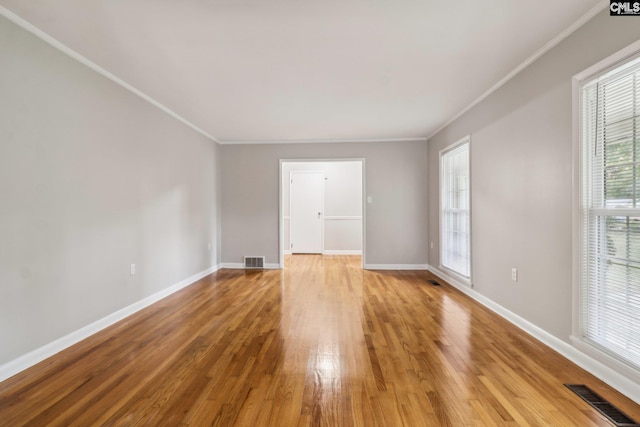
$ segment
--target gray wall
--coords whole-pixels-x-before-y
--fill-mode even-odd
[[[365,158],[365,193],[373,197],[373,203],[366,205],[366,240],[365,255],[367,264],[427,264],[427,153],[426,142],[406,142],[281,144],[249,145],[222,145],[222,219],[223,223],[222,240],[223,263],[240,263],[245,255],[265,255],[267,263],[279,263],[279,224],[278,219],[279,159],[310,159]]]
[[[640,20],[609,17],[605,10],[486,99],[429,140],[429,235],[434,247],[429,253],[429,264],[438,267],[439,150],[471,133],[472,237],[472,278],[475,290],[559,338],[568,341],[571,332],[572,298],[572,76],[640,38]],[[511,267],[519,268],[519,278],[517,284],[510,280]]]
[[[219,252],[219,147],[166,114],[0,17],[0,260],[0,364],[18,357],[216,264]],[[137,275],[129,276],[130,263],[137,263]]]

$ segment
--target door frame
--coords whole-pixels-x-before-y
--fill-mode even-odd
[[[278,191],[279,231],[278,229],[279,239],[278,245],[279,251],[279,268],[284,269],[284,223],[283,200],[283,179],[282,175],[283,163],[312,162],[318,163],[327,162],[342,162],[346,161],[357,162],[361,162],[362,168],[362,229],[361,233],[362,239],[361,246],[362,244],[361,269],[366,263],[366,254],[367,250],[366,243],[366,207],[367,203],[366,190],[366,158],[308,158],[304,159],[294,158],[286,158],[284,159],[279,159],[279,184]]]
[[[320,234],[320,254],[324,253],[324,223],[325,201],[325,176],[324,171],[316,170],[301,170],[297,171],[290,171],[289,177],[291,181],[289,185],[289,210],[290,214],[289,221],[289,237],[291,242],[291,233],[293,221],[292,208],[293,204],[292,189],[292,181],[295,174],[303,175],[304,174],[313,174],[320,175],[322,178],[321,193],[320,197],[321,201],[321,213]]]

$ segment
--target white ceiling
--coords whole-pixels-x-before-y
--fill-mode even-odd
[[[324,0],[320,1],[298,0],[0,0],[0,5],[155,100],[205,132],[224,142],[245,141],[359,140],[409,138],[424,138],[432,133],[595,7],[599,0]]]

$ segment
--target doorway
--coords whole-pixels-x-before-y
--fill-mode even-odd
[[[303,159],[280,160],[279,248],[280,267],[284,268],[284,255],[307,253],[327,255],[360,255],[363,266],[365,261],[365,229],[365,159]]]

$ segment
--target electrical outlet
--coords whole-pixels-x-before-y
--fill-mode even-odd
[[[518,278],[518,272],[516,268],[512,268],[511,271],[511,280],[515,282],[517,282]]]
[[[430,243],[430,248],[433,249],[434,248],[434,244],[432,240]]]
[[[130,267],[130,275],[135,275],[136,273],[136,266],[135,264],[131,264]]]
[[[209,241],[208,246],[208,251],[211,251],[211,244]]]

